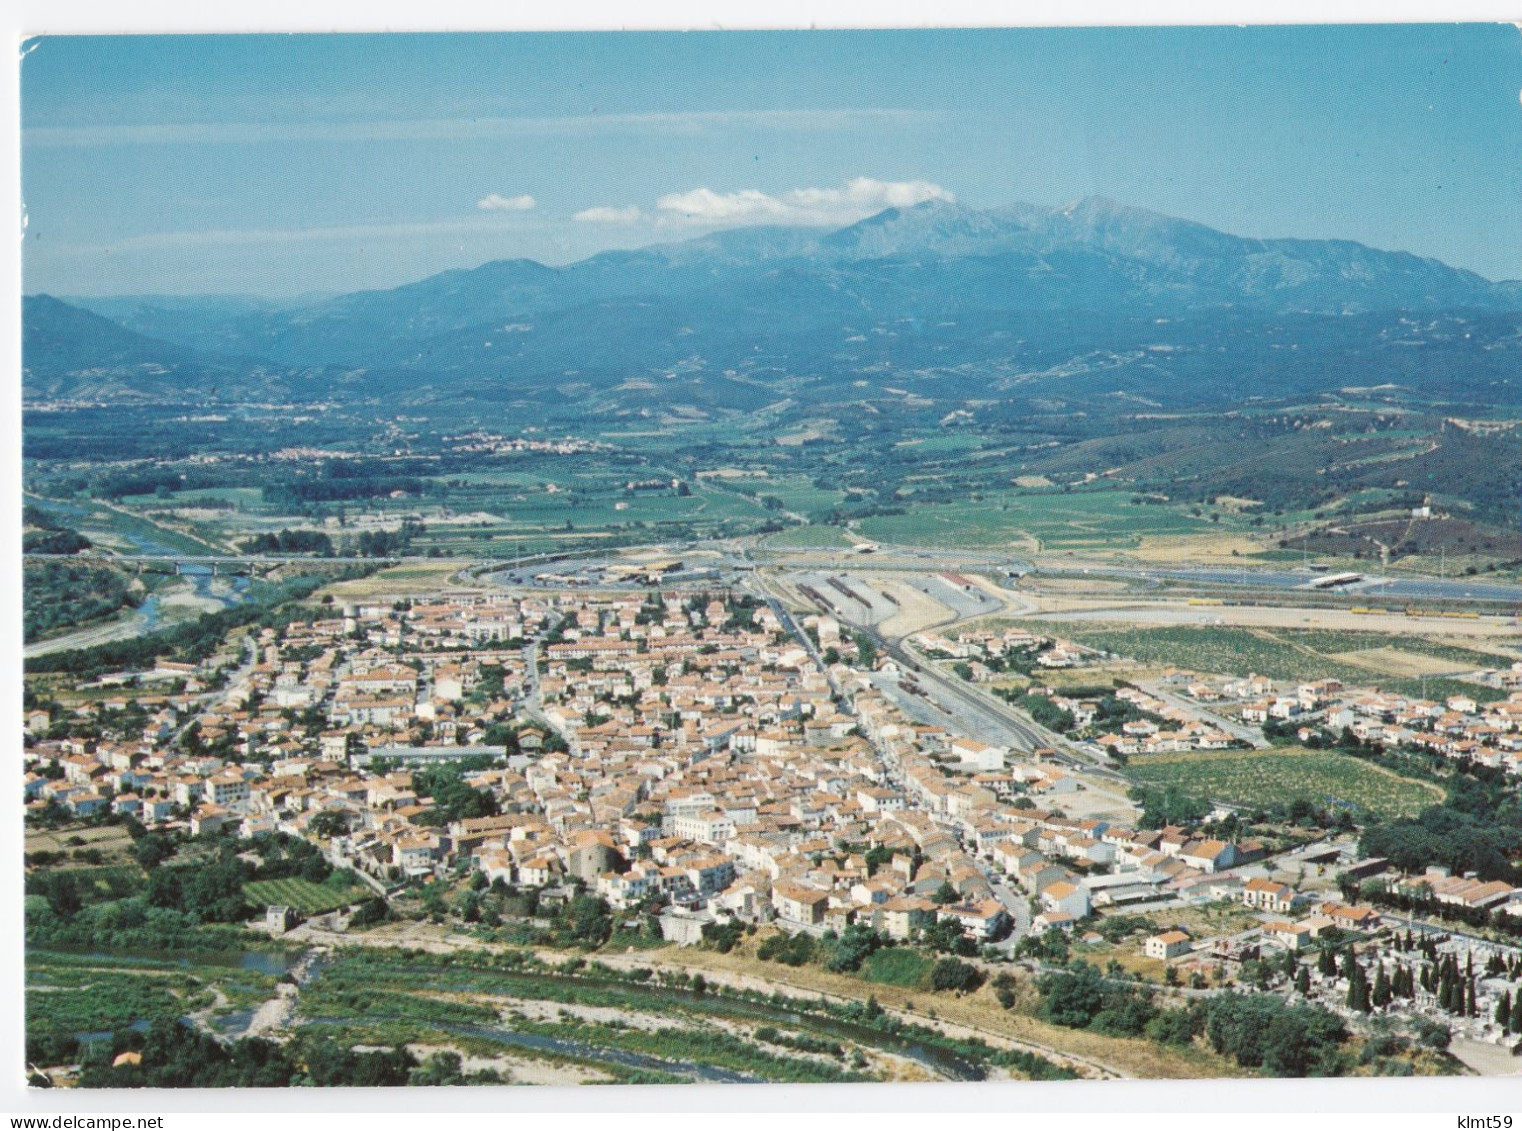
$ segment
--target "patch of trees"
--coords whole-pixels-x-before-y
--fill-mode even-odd
[[[145,900],[152,907],[176,910],[201,923],[236,923],[247,919],[253,912],[243,893],[243,883],[251,877],[252,867],[228,849],[219,853],[215,861],[191,865],[161,866],[150,873]]]
[[[720,953],[728,953],[737,946],[745,934],[744,925],[737,920],[729,920],[723,923],[710,922],[703,925],[701,931],[704,942]]]
[[[1337,1076],[1347,1068],[1341,1046],[1348,1034],[1341,1020],[1327,1009],[1305,1003],[1289,1004],[1275,995],[1226,993],[1202,1005],[1194,1003],[1203,1015],[1203,1030],[1209,1044],[1217,1053],[1229,1057],[1245,1068],[1259,1069],[1275,1077]]]
[[[298,878],[314,883],[323,883],[333,876],[334,868],[317,846],[305,840],[281,832],[253,840],[253,850],[260,858],[253,878],[261,880],[288,878]]]
[[[814,940],[806,933],[789,934],[785,932],[778,932],[763,941],[757,951],[757,956],[764,961],[775,961],[795,968],[805,965],[814,957],[817,948]]]
[[[613,934],[614,920],[610,906],[604,899],[580,892],[561,906],[554,918],[553,936],[556,946],[576,946],[584,950],[593,950],[605,944]]]
[[[395,474],[393,468],[373,469],[341,461],[331,461],[323,465],[322,473],[318,477],[296,479],[285,482],[266,484],[260,489],[263,502],[281,506],[296,506],[316,502],[332,502],[386,497],[398,492],[413,495],[421,494],[425,488],[423,480],[412,476]]]
[[[1056,705],[1049,696],[1027,692],[1019,693],[1000,691],[1001,695],[1030,715],[1035,722],[1048,729],[1063,733],[1069,732],[1074,728],[1075,722],[1073,715],[1067,710]]]
[[[925,928],[920,935],[920,942],[934,952],[969,957],[977,955],[977,944],[965,934],[960,924],[954,920],[938,918],[936,922]]]
[[[126,578],[115,569],[57,561],[25,564],[23,575],[24,590],[23,621],[25,642],[31,642],[51,631],[80,624],[107,616],[125,607],[135,607],[141,598],[132,591]]]
[[[864,962],[879,949],[892,945],[892,941],[882,934],[862,924],[850,924],[839,936],[831,932],[826,934],[823,947],[826,953],[824,964],[826,969],[838,973],[853,973],[860,970]]]
[[[160,469],[111,471],[100,477],[95,488],[100,496],[110,500],[118,500],[126,496],[137,496],[179,491],[187,485],[183,474],[167,469]]]
[[[463,779],[467,769],[462,765],[447,765],[427,768],[414,774],[414,788],[419,797],[431,797],[435,807],[421,822],[433,825],[446,825],[460,820],[475,819],[497,815],[501,811],[496,799],[490,792],[473,788]]]
[[[419,1063],[404,1047],[360,1052],[344,1047],[329,1037],[305,1033],[286,1045],[259,1038],[244,1038],[226,1043],[174,1020],[156,1021],[145,1034],[121,1033],[85,1063],[79,1085],[88,1088],[203,1088],[308,1086],[325,1087],[393,1087],[409,1084]],[[113,1067],[111,1061],[116,1052],[136,1049],[142,1062]]]
[[[23,536],[23,552],[31,554],[73,555],[92,547],[92,543],[77,531],[65,529],[46,531],[28,531]]]
[[[362,532],[357,539],[356,552],[360,557],[390,557],[404,554],[411,546],[414,538],[423,532],[424,528],[422,524],[414,520],[405,520],[398,531],[375,530]]]
[[[1041,1012],[1047,1020],[1066,1027],[1086,1029],[1111,1036],[1145,1036],[1149,1024],[1160,1015],[1152,994],[1124,981],[1104,976],[1094,965],[1080,960],[1066,968],[1046,974],[1037,982],[1042,994]]]
[[[335,550],[329,534],[319,531],[281,529],[278,533],[263,533],[242,542],[243,549],[251,553],[269,554],[286,553],[314,554],[322,556],[332,556]]]
[[[1128,794],[1141,810],[1140,827],[1148,829],[1160,829],[1172,825],[1190,825],[1206,817],[1212,808],[1205,800],[1192,796],[1172,785],[1161,789],[1146,787],[1136,787]]]
[[[931,971],[931,990],[939,992],[972,993],[983,984],[984,976],[980,970],[971,964],[956,958],[943,958],[936,962]]]
[[[1144,1036],[1160,1044],[1186,1046],[1203,1036],[1214,1051],[1235,1061],[1238,1065],[1277,1077],[1329,1076],[1342,1074],[1348,1066],[1341,1046],[1348,1034],[1341,1020],[1327,1009],[1306,1003],[1290,1004],[1275,994],[1232,992],[1205,1000],[1194,1000],[1174,1008],[1160,1008],[1150,991],[1114,977],[1106,977],[1087,963],[1079,962],[1041,978],[1043,1016],[1055,1023],[1114,1036]],[[1380,973],[1371,992],[1361,969],[1354,982],[1365,1013],[1373,996],[1389,1001],[1392,984]]]
[[[1416,818],[1398,818],[1365,826],[1359,841],[1363,855],[1387,857],[1393,866],[1408,873],[1418,872],[1430,865],[1442,865],[1457,874],[1473,871],[1486,880],[1522,881],[1522,873],[1513,862],[1522,849],[1522,814],[1514,800],[1502,798],[1499,793],[1467,778],[1454,778],[1445,803],[1425,809]]]

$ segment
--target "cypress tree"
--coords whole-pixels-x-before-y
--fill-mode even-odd
[[[1392,995],[1390,985],[1382,962],[1377,966],[1372,995],[1372,1004],[1377,1007],[1383,1007],[1389,1003]]]
[[[1296,973],[1295,988],[1297,992],[1304,996],[1308,996],[1310,992],[1310,982],[1308,969],[1304,967],[1300,967]]]
[[[1522,991],[1513,996],[1510,1024],[1509,1028],[1512,1033],[1522,1033]]]
[[[1342,975],[1350,980],[1355,977],[1354,972],[1358,967],[1352,947],[1348,946],[1343,952],[1342,963]]]
[[[1506,1034],[1510,1032],[1510,1027],[1512,1007],[1512,1001],[1510,989],[1505,989],[1496,1005],[1494,1017],[1496,1022]]]
[[[1333,953],[1329,948],[1323,948],[1318,959],[1318,972],[1322,975],[1328,977],[1336,976],[1336,965]]]

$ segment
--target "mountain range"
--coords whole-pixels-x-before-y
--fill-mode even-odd
[[[618,412],[640,403],[705,412],[745,412],[787,397],[818,401],[885,384],[932,397],[1021,396],[1060,382],[1067,391],[1143,394],[1161,403],[1381,382],[1507,388],[1518,367],[1522,282],[1495,283],[1432,259],[1340,241],[1244,238],[1097,197],[1059,208],[1020,205],[984,210],[939,201],[885,211],[839,230],[749,227],[634,251],[607,252],[561,268],[512,259],[442,273],[401,287],[283,302],[234,296],[77,298],[27,297],[24,307],[24,387],[27,398],[86,397],[293,397],[302,399],[396,397],[412,405],[494,407],[511,404],[553,412]]]

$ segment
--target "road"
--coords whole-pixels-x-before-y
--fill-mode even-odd
[[[1054,571],[1063,575],[1145,581],[1174,581],[1211,586],[1300,591],[1316,576],[1308,571],[1276,571],[1240,568],[1152,568],[1095,566],[1085,568]],[[1367,600],[1409,600],[1481,601],[1522,605],[1522,587],[1473,579],[1452,579],[1367,577],[1361,582],[1340,592]]]
[[[1171,706],[1189,713],[1217,727],[1240,741],[1249,742],[1254,748],[1265,749],[1272,745],[1260,731],[1229,719],[1206,708],[1196,701],[1187,699],[1153,681],[1137,684],[1145,691]]]

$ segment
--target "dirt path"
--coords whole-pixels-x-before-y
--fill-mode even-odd
[[[147,616],[133,610],[119,619],[27,645],[22,652],[25,659],[73,649],[82,649],[129,638],[142,634],[147,624]]]
[[[1449,1050],[1457,1059],[1482,1076],[1514,1076],[1522,1074],[1522,1058],[1514,1056],[1505,1048],[1492,1043],[1460,1039],[1454,1039]]]

